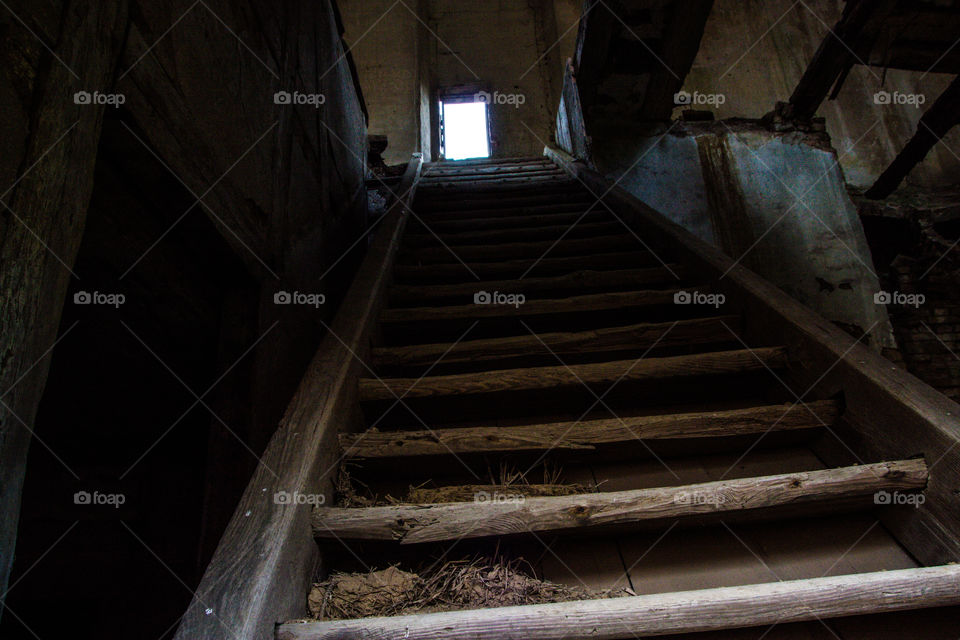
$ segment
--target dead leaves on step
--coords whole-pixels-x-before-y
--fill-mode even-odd
[[[332,620],[468,609],[561,602],[581,599],[630,595],[625,591],[610,591],[595,593],[583,588],[561,585],[537,579],[522,570],[526,563],[521,559],[514,560],[482,558],[469,561],[448,562],[441,567],[429,570],[422,575],[401,570],[395,567],[368,573],[335,573],[325,582],[314,584],[307,602],[313,619]]]

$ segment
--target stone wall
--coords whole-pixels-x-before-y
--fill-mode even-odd
[[[910,372],[954,399],[960,399],[960,292],[956,286],[960,273],[960,259],[955,250],[960,235],[960,207],[956,190],[949,190],[933,194],[907,190],[887,201],[857,200],[868,239],[887,299],[887,304],[903,363]]]

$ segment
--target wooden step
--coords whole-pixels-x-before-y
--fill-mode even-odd
[[[838,404],[832,400],[810,402],[805,405],[793,404],[760,406],[743,409],[646,416],[501,427],[473,427],[394,432],[371,431],[355,434],[340,434],[339,439],[345,457],[366,459],[417,456],[451,455],[505,451],[534,451],[567,449],[590,450],[599,445],[652,440],[706,438],[769,433],[779,431],[814,429],[834,424],[839,414]]]
[[[437,322],[497,318],[513,318],[570,313],[581,314],[585,312],[671,305],[680,289],[666,289],[592,294],[562,298],[528,300],[520,304],[475,304],[423,307],[390,308],[382,312],[380,320],[382,325],[398,324],[405,325],[412,323],[433,321]],[[485,292],[477,289],[477,295]],[[498,293],[510,294],[509,290]]]
[[[551,497],[537,497],[511,501],[493,501],[356,508],[317,508],[312,515],[314,537],[322,538],[399,541],[401,545],[548,531],[556,531],[657,520],[671,520],[712,514],[742,512],[783,506],[871,497],[881,491],[916,491],[926,487],[928,475],[926,463],[920,458],[823,470],[724,480],[699,484]]]
[[[509,162],[484,165],[464,166],[451,166],[433,165],[426,167],[422,173],[423,176],[429,176],[440,173],[441,174],[452,173],[456,174],[469,173],[486,173],[503,171],[515,168],[525,168],[558,167],[547,158],[539,158],[535,160],[520,160]]]
[[[501,158],[480,158],[460,160],[444,160],[433,162],[424,163],[424,170],[428,171],[439,168],[464,168],[494,166],[513,163],[540,162],[546,161],[553,162],[548,156],[541,155],[533,156],[516,156]]]
[[[597,199],[576,183],[558,183],[547,188],[535,185],[515,185],[511,188],[439,190],[435,189],[428,193],[418,191],[414,207],[418,214],[440,210],[469,209],[501,207],[510,208],[520,206],[532,206],[558,204],[574,199],[592,204]]]
[[[477,362],[535,355],[561,355],[615,351],[642,350],[657,347],[694,346],[727,342],[735,339],[731,332],[739,326],[739,316],[720,316],[659,323],[646,323],[573,332],[559,332],[462,341],[453,345],[446,343],[435,343],[373,348],[374,367],[432,365],[439,362],[446,363]]]
[[[602,252],[618,252],[634,249],[639,251],[645,249],[639,240],[627,233],[582,239],[557,239],[542,241],[484,245],[453,245],[414,249],[404,249],[398,252],[398,260],[406,264],[423,264],[471,262],[499,262],[510,259],[536,259],[547,255],[556,256],[585,256]]]
[[[511,228],[457,233],[439,232],[431,227],[432,233],[407,233],[403,240],[404,247],[422,247],[439,246],[441,242],[451,246],[457,246],[473,244],[485,244],[497,242],[512,243],[536,240],[547,240],[556,241],[562,238],[580,238],[615,234],[624,230],[624,226],[613,220],[601,222],[583,222],[573,225],[550,225],[528,228]]]
[[[447,180],[435,182],[425,182],[417,189],[425,199],[442,192],[459,193],[462,188],[474,192],[486,191],[495,193],[506,188],[522,185],[547,191],[552,187],[558,185],[568,185],[572,182],[567,174],[560,172],[551,173],[552,175],[525,177],[504,177],[495,179],[453,180]]]
[[[658,257],[647,251],[630,251],[582,256],[548,257],[541,259],[518,259],[487,263],[471,264],[469,270],[461,264],[395,265],[393,273],[398,282],[432,282],[447,281],[460,282],[477,281],[473,274],[481,278],[518,278],[524,275],[535,276],[570,273],[581,270],[622,269],[656,265],[663,266]]]
[[[960,605],[960,564],[904,569],[657,594],[556,603],[349,620],[282,624],[278,629],[277,640],[384,640],[398,638],[409,640],[614,640],[749,628],[760,628],[808,621],[821,623],[827,619]],[[913,638],[905,628],[883,637]]]
[[[553,277],[471,282],[443,285],[394,285],[389,293],[392,304],[412,304],[459,297],[469,301],[477,291],[504,291],[527,294],[571,290],[586,293],[604,289],[628,290],[646,285],[664,283],[678,283],[682,278],[683,270],[677,263],[667,267],[601,271],[584,270]]]
[[[521,168],[491,172],[467,172],[433,173],[424,175],[419,184],[424,187],[433,186],[439,183],[457,184],[467,182],[485,183],[489,181],[506,181],[516,178],[529,178],[560,177],[569,178],[563,171],[555,167],[545,167]]]
[[[416,220],[409,221],[408,229],[429,229],[436,233],[457,233],[471,231],[534,228],[543,226],[579,223],[586,224],[613,220],[609,213],[599,207],[587,212],[588,205],[575,203],[568,204],[521,208],[508,210],[498,209],[484,209],[466,212],[453,212],[447,215],[421,216],[424,226]],[[488,216],[484,214],[497,214]]]
[[[786,350],[781,347],[715,352],[701,354],[561,366],[537,367],[487,371],[419,378],[360,378],[359,392],[361,401],[391,400],[399,397],[414,398],[521,391],[596,384],[609,385],[617,381],[658,380],[721,374],[738,374],[770,368],[775,370],[787,366]]]

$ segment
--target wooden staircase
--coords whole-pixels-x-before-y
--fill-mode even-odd
[[[388,213],[345,305],[263,461],[293,465],[274,481],[263,473],[253,480],[178,637],[215,637],[199,611],[223,612],[243,632],[259,637],[270,615],[302,609],[313,568],[308,538],[318,541],[323,570],[359,571],[474,554],[523,556],[539,578],[598,591],[621,588],[634,595],[559,603],[339,621],[286,622],[275,629],[278,639],[522,639],[671,637],[798,639],[938,638],[957,640],[960,567],[949,563],[957,559],[959,407],[580,165],[555,152],[546,157],[428,164],[412,162],[402,190],[414,193]],[[459,487],[463,502],[334,507],[329,483],[343,465],[374,494],[401,497],[409,486]],[[537,496],[532,485],[501,485],[489,470],[516,469],[536,478],[553,468],[553,483],[587,488],[572,494]],[[329,501],[306,514],[307,507],[263,508],[264,496],[277,489],[324,492]],[[246,596],[253,611],[233,612]]]

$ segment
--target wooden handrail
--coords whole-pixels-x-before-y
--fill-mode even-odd
[[[960,530],[960,511],[956,508],[960,474],[960,406],[930,386],[868,348],[801,303],[706,242],[670,220],[612,182],[560,150],[548,147],[544,153],[604,201],[625,223],[671,249],[677,260],[704,281],[726,294],[728,301],[743,309],[744,331],[757,345],[788,344],[792,353],[803,354],[804,366],[793,369],[791,380],[807,401],[843,393],[846,410],[838,426],[815,449],[828,464],[837,466],[865,460],[894,459],[906,455],[924,455],[932,470],[925,503],[917,508],[891,509],[884,511],[883,522],[919,561],[929,565],[955,562],[960,556],[960,542],[954,533]]]
[[[391,266],[421,174],[422,154],[413,154],[397,195],[406,195],[394,202],[379,224],[367,254],[325,338],[309,366],[238,505],[175,635],[176,640],[215,639],[273,639],[277,622],[304,615],[307,590],[318,551],[310,529],[310,502],[331,499],[332,489],[327,471],[336,463],[339,431],[354,424],[357,380],[364,367],[360,359],[369,358],[371,336],[389,279]],[[294,496],[309,496],[303,503]]]

